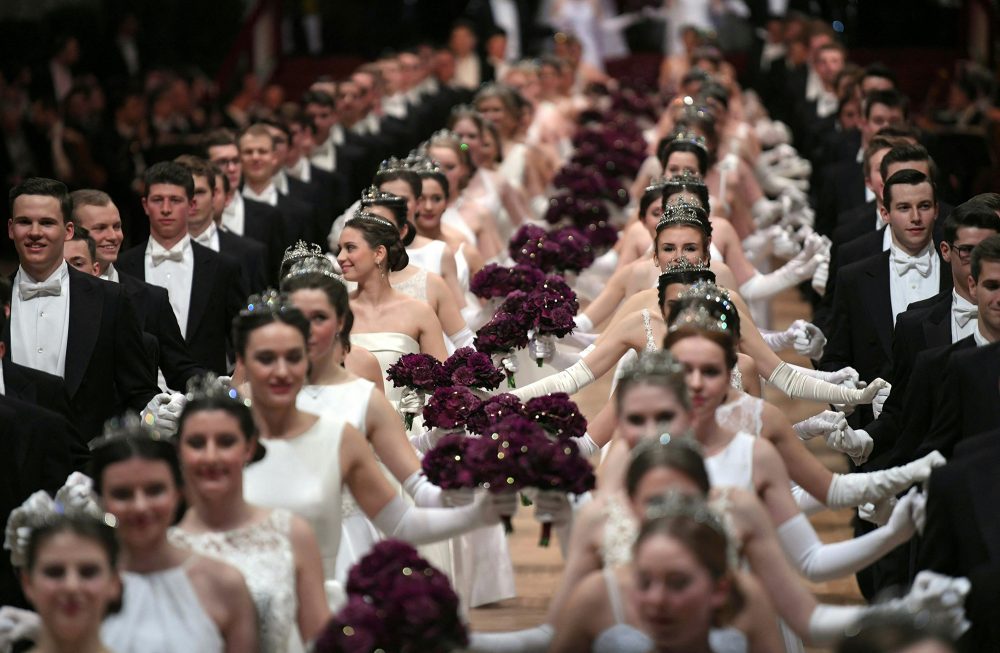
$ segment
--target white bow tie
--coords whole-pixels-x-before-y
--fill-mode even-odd
[[[210,229],[206,229],[205,231],[198,235],[193,237],[194,242],[205,246],[210,247],[212,240],[212,234]]]
[[[165,261],[183,262],[183,252],[181,249],[175,250],[160,250],[154,250],[151,254],[152,262],[154,267],[159,265]]]
[[[899,253],[892,253],[892,261],[896,268],[898,274],[902,275],[912,269],[917,271],[921,276],[926,278],[930,274],[932,266],[931,257],[934,253],[929,253],[919,257],[915,257]]]
[[[47,281],[38,283],[21,280],[18,285],[19,296],[22,301],[29,300],[36,297],[53,296],[61,296],[61,280],[57,277]]]
[[[959,328],[963,328],[971,321],[978,318],[978,307],[974,305],[968,307],[953,305],[952,312],[955,320]]]

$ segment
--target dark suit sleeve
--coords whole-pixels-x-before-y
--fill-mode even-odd
[[[162,371],[168,388],[185,392],[189,378],[204,374],[205,370],[192,357],[179,328],[166,291],[155,286],[152,290],[156,299],[156,310],[158,331],[155,335],[158,342],[159,352],[159,366]]]
[[[835,371],[850,366],[854,366],[854,359],[851,340],[851,302],[858,300],[853,291],[853,284],[845,274],[845,270],[840,270],[838,274],[837,284],[831,313],[829,317],[831,327],[826,334],[828,339],[819,368],[824,371]]]
[[[119,288],[115,286],[115,295],[116,311],[114,327],[115,346],[114,376],[116,388],[121,398],[128,406],[137,411],[143,409],[158,391],[155,374],[151,372],[147,361],[143,360],[145,350],[138,320],[130,303]]]
[[[933,471],[928,481],[925,530],[920,542],[917,561],[917,569],[924,569],[953,576],[956,568],[957,549],[954,539],[956,531],[951,521],[953,512],[950,502],[950,489],[953,484],[948,482],[951,475],[948,466]]]
[[[235,343],[232,338],[232,330],[231,325],[233,320],[244,306],[249,293],[247,289],[243,287],[242,276],[238,263],[227,257],[222,257],[221,266],[223,283],[225,284],[226,320],[227,327],[226,334],[227,352],[231,361],[235,361]]]
[[[893,345],[892,356],[893,370],[891,379],[892,389],[880,415],[877,419],[865,426],[865,429],[874,440],[874,445],[871,457],[873,459],[890,450],[896,442],[899,436],[904,416],[903,407],[906,401],[917,347],[912,344],[914,337],[913,327],[920,328],[920,321],[904,319],[905,314],[900,316],[893,334]]]
[[[938,391],[931,423],[926,440],[916,453],[915,459],[937,450],[947,458],[951,457],[954,446],[960,438],[962,402],[961,392],[958,383],[962,371],[957,364],[961,357],[952,355],[945,366],[941,383],[937,385]]]

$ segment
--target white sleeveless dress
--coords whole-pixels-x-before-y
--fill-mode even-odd
[[[366,433],[366,419],[369,402],[376,386],[366,379],[359,378],[348,382],[334,385],[314,385],[304,386],[297,397],[297,407],[301,410],[317,414],[332,413],[335,417],[352,425],[362,433]],[[335,579],[344,585],[351,567],[370,551],[374,544],[383,539],[382,535],[371,523],[357,504],[347,487],[341,487],[341,539],[335,565]],[[399,485],[384,467],[383,471],[392,485]]]
[[[123,588],[122,609],[104,620],[101,630],[101,640],[109,649],[119,653],[221,653],[225,647],[225,643],[216,625],[203,608],[186,570],[196,556],[191,556],[182,565],[164,571],[146,574],[122,572]]]
[[[441,274],[441,263],[446,247],[446,243],[438,240],[432,240],[431,242],[419,248],[407,247],[406,249],[409,259],[409,264],[419,267],[436,274]]]
[[[259,636],[259,650],[263,653],[303,653],[305,648],[297,626],[297,598],[294,554],[291,539],[291,511],[276,508],[261,522],[224,532],[188,533],[178,528],[171,528],[168,534],[171,543],[203,555],[219,559],[237,568],[242,574],[255,604]]]
[[[344,421],[327,414],[321,414],[316,423],[301,435],[291,438],[266,438],[262,440],[267,453],[262,460],[248,466],[244,473],[244,496],[249,503],[265,507],[288,509],[307,520],[316,535],[321,553],[327,597],[332,610],[338,608],[344,598],[342,588],[336,581],[336,561],[341,539],[342,519],[340,448]]]
[[[459,211],[459,207],[463,201],[460,197],[457,202],[445,210],[441,218],[441,222],[459,232],[467,243],[475,247],[477,243],[477,238],[474,232],[464,219]]]
[[[405,334],[394,332],[373,332],[371,333],[352,333],[350,337],[352,343],[365,348],[375,356],[379,363],[383,379],[385,378],[388,368],[397,362],[404,354],[420,353],[420,344],[410,336]],[[402,395],[402,388],[397,388],[390,382],[386,382],[384,390],[387,398],[397,409]]]

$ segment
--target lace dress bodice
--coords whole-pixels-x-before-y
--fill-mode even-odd
[[[164,571],[145,574],[122,572],[123,587],[122,610],[105,618],[101,630],[101,640],[109,649],[119,653],[175,653],[180,650],[189,653],[222,653],[225,643],[215,623],[205,611],[186,571],[196,556],[191,556],[184,564]]]
[[[758,438],[762,431],[763,408],[765,404],[764,400],[744,393],[739,393],[736,398],[719,406],[715,412],[716,421],[719,425],[728,430],[736,432],[744,432]]]
[[[393,332],[376,332],[374,333],[352,333],[350,338],[352,343],[365,348],[375,356],[379,363],[383,379],[385,378],[388,368],[398,361],[403,354],[420,353],[420,344],[409,335]],[[385,384],[386,398],[397,408],[404,389],[395,387],[391,382]]]
[[[405,280],[393,284],[393,288],[398,291],[414,298],[425,302],[428,300],[427,285],[428,274],[427,270],[421,267],[416,267],[417,273]]]
[[[409,264],[437,274],[441,274],[441,262],[445,251],[446,245],[443,241],[433,240],[429,243],[419,248],[408,247],[406,250],[409,257]]]
[[[265,653],[299,653],[305,650],[296,625],[297,607],[295,564],[290,534],[292,514],[288,510],[277,509],[272,511],[264,521],[225,532],[188,533],[178,528],[172,528],[169,533],[170,541],[176,545],[210,557],[220,559],[236,567],[243,575],[256,607],[258,622],[260,652]]]

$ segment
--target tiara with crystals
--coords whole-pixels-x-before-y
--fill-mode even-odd
[[[390,227],[395,230],[399,230],[397,226],[391,222],[379,216],[363,210],[363,208],[359,208],[354,213],[345,223],[345,227],[357,222],[371,222]]]
[[[285,270],[288,265],[302,260],[319,257],[324,257],[323,251],[320,245],[313,243],[308,243],[300,239],[294,245],[287,248],[282,259],[280,269]]]
[[[441,173],[439,166],[430,158],[426,155],[425,149],[412,152],[406,159],[408,169],[417,173]]]
[[[664,211],[656,227],[657,232],[669,226],[678,225],[687,225],[696,227],[700,229],[705,229],[706,218],[704,209],[680,197],[674,202],[669,203],[664,207]]]
[[[360,202],[362,207],[366,207],[375,204],[381,204],[400,203],[405,205],[406,201],[403,197],[380,190],[377,186],[372,185],[363,190]]]
[[[727,539],[727,557],[729,557],[732,539],[727,528],[723,517],[701,498],[683,494],[675,490],[668,490],[667,492],[652,498],[646,503],[644,515],[647,521],[657,519],[668,519],[678,517],[687,518],[710,528]],[[730,558],[731,563],[735,556]]]
[[[246,317],[268,313],[274,315],[282,313],[292,307],[288,299],[286,294],[272,288],[269,288],[262,293],[249,295],[246,306],[239,312],[241,316]]]
[[[289,280],[296,277],[312,274],[317,274],[326,276],[344,284],[344,278],[335,272],[333,264],[325,255],[321,257],[311,258],[293,263],[284,274],[281,280],[283,286]]]
[[[658,350],[654,351],[644,351],[629,365],[625,368],[622,379],[652,376],[667,376],[682,373],[684,368],[667,350]]]
[[[406,160],[392,156],[382,161],[379,166],[379,172],[396,172],[405,170],[409,170]]]
[[[231,386],[230,381],[220,377],[212,372],[208,372],[202,376],[194,377],[188,380],[186,398],[188,402],[193,401],[211,399],[220,399],[236,401],[249,408],[251,404],[250,398],[243,398],[236,389]]]
[[[728,334],[732,335],[732,329],[725,314],[718,316],[714,315],[706,306],[692,306],[684,309],[679,312],[667,331],[671,333],[686,327],[692,327],[707,331]]]
[[[683,257],[679,257],[671,261],[664,267],[660,275],[661,277],[670,274],[674,274],[684,272],[698,273],[711,272],[708,262],[703,260],[699,260],[693,263]]]
[[[693,132],[687,131],[678,131],[672,136],[671,141],[677,143],[688,143],[699,148],[707,153],[708,151],[707,143],[705,138]]]
[[[694,284],[680,293],[679,299],[700,299],[717,303],[721,305],[728,311],[733,310],[732,297],[729,290],[719,286],[713,282],[705,281],[699,281]]]
[[[53,498],[45,491],[36,491],[20,506],[11,511],[6,524],[4,547],[11,551],[11,562],[14,567],[23,568],[27,563],[27,552],[33,531],[55,523],[62,519],[84,518],[93,520],[112,528],[117,526],[116,518],[101,509],[94,493],[92,479],[78,472],[73,472]]]
[[[128,412],[121,416],[112,418],[106,421],[101,435],[88,442],[88,448],[92,451],[100,448],[115,441],[132,438],[141,438],[153,440],[169,440],[173,434],[172,429],[163,428],[157,424],[155,415],[150,412],[143,415],[133,412]]]
[[[705,183],[702,177],[697,173],[687,169],[683,169],[679,174],[674,175],[668,179],[663,180],[664,185],[679,185],[697,187],[705,187]]]

